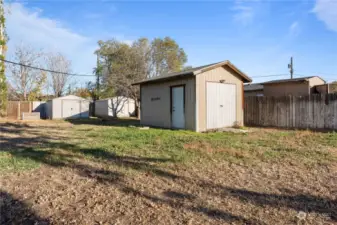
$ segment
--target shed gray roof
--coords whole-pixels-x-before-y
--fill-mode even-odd
[[[279,83],[294,82],[298,82],[307,81],[311,79],[312,78],[316,77],[320,79],[325,82],[326,81],[321,78],[322,77],[316,76],[307,76],[309,77],[304,77],[289,79],[283,79],[268,81],[261,84],[270,84]]]
[[[194,76],[212,69],[222,66],[226,65],[236,72],[239,76],[241,76],[244,82],[252,82],[251,78],[241,71],[227,60],[202,66],[193,68],[183,71],[177,72],[151,78],[141,81],[131,84],[134,85],[147,83],[151,83],[159,81],[163,81],[181,77],[192,76]]]
[[[256,91],[263,90],[263,85],[259,83],[254,83],[256,84],[248,84],[244,85],[244,91]]]

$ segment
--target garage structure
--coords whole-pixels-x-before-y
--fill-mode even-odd
[[[244,100],[243,83],[247,83],[252,81],[249,77],[227,60],[221,62],[195,68],[184,71],[151,78],[146,80],[135,83],[134,85],[140,85],[140,107],[141,111],[140,118],[142,125],[175,129],[185,129],[199,132],[226,127],[231,127],[237,125],[243,125],[243,113]]]
[[[85,118],[89,118],[89,113],[90,101],[80,97],[72,95],[68,95],[68,96],[61,97],[50,100],[46,103],[46,115],[48,119],[70,119]]]
[[[103,118],[116,117],[128,117],[135,116],[135,102],[133,99],[122,96],[118,96],[114,97],[98,100],[95,101],[95,116]]]
[[[320,85],[324,85],[327,83],[321,77],[317,76],[312,76],[310,77],[304,77],[288,79],[275,80],[269,81],[262,83],[262,84],[264,88],[263,92],[264,96],[271,96],[275,97],[288,96],[306,96],[319,93],[317,89],[316,90],[316,86]]]

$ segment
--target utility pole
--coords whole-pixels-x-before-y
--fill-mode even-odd
[[[100,77],[101,69],[99,59],[99,53],[97,53],[97,58],[96,73],[96,99],[94,100],[99,100],[100,90]]]
[[[288,66],[290,73],[291,79],[293,79],[293,70],[294,72],[293,67],[293,57],[291,57],[290,61],[290,65],[289,63]]]

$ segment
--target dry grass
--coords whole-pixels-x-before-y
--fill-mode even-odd
[[[128,127],[133,121],[112,122],[106,123],[95,120],[91,121],[20,123],[9,121],[0,122],[0,179],[1,183],[0,204],[0,224],[298,224],[337,224],[337,158],[336,154],[337,138],[336,133],[318,133],[307,131],[286,131],[267,129],[254,129],[253,133],[245,134],[214,133],[200,134],[184,131],[175,131],[155,129],[143,130]],[[302,221],[297,217],[300,210],[306,213]]]

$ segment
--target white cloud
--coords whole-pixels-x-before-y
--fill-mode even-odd
[[[337,31],[337,1],[333,0],[316,0],[316,2],[313,10],[312,10],[316,15],[318,19],[324,22],[328,29],[335,31]]]
[[[67,56],[72,62],[74,73],[87,73],[91,74],[96,61],[93,53],[97,46],[95,40],[75,32],[63,26],[61,22],[59,21],[42,16],[42,9],[28,9],[23,4],[17,3],[10,4],[10,12],[7,16],[7,32],[9,37],[8,50],[8,56],[9,58],[14,51],[14,47],[22,43],[29,45],[37,49],[42,49],[47,52],[50,51],[59,52]]]
[[[299,35],[300,29],[300,25],[298,21],[296,21],[292,23],[289,28],[289,34],[291,37],[295,37],[295,36]]]
[[[254,12],[252,8],[251,7],[241,6],[236,6],[232,9],[236,12],[234,16],[234,20],[237,22],[241,23],[241,24],[245,25],[249,23],[253,20],[254,14]]]
[[[256,0],[236,0],[232,9],[234,11],[233,20],[237,22],[244,25],[251,23],[256,15],[256,11],[254,3],[256,3]]]

